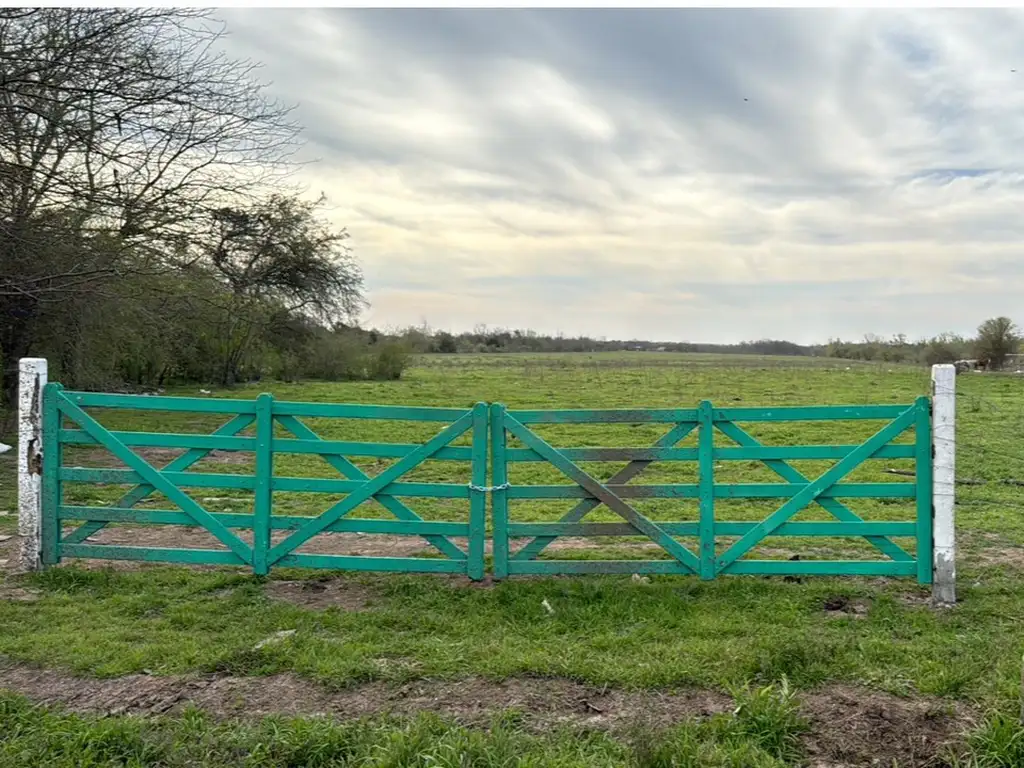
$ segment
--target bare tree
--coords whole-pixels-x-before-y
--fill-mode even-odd
[[[215,210],[261,192],[288,170],[298,131],[286,107],[267,99],[252,62],[231,60],[218,48],[223,29],[204,12],[156,9],[41,8],[37,9],[0,9],[0,352],[9,371],[32,348],[34,327],[47,307],[72,293],[79,294],[129,271],[164,269],[191,258],[188,235]],[[5,395],[10,396],[13,376],[5,377]]]

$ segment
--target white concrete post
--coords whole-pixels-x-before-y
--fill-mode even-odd
[[[933,461],[933,577],[932,598],[934,604],[948,606],[956,603],[955,492],[955,450],[956,368],[952,365],[935,365],[932,369],[932,421]]]
[[[25,571],[34,571],[41,567],[40,554],[41,550],[40,533],[42,506],[41,494],[43,389],[48,379],[47,360],[39,358],[22,358],[19,362],[19,381],[18,400],[19,406],[18,463],[19,517],[19,534],[21,538],[20,568]]]

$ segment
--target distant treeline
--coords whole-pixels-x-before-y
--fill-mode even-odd
[[[582,336],[545,335],[529,330],[478,327],[472,331],[455,334],[445,331],[435,331],[426,326],[403,329],[393,335],[401,338],[411,350],[420,353],[537,353],[544,352],[563,353],[627,351],[809,356],[823,353],[820,347],[804,346],[781,340],[764,340],[744,342],[736,344],[716,344],[685,342],[666,342],[642,340],[612,340]]]
[[[900,334],[889,339],[885,339],[869,335],[859,342],[845,341],[838,339],[831,340],[823,347],[823,354],[829,357],[854,360],[929,365],[954,362],[961,359],[984,355],[979,339],[950,334],[944,334],[929,339],[910,341],[904,335]]]
[[[1008,355],[1016,352],[1020,343],[1016,327],[1007,318],[995,318],[982,324],[976,337],[969,338],[953,334],[941,334],[928,339],[910,340],[902,333],[889,339],[867,334],[861,341],[830,340],[821,345],[803,345],[784,340],[765,339],[726,344],[597,339],[585,336],[544,335],[528,330],[512,330],[479,326],[471,332],[454,333],[433,330],[426,326],[411,328],[395,333],[410,350],[420,353],[454,354],[459,353],[592,352],[629,351],[820,357],[879,362],[930,365],[974,357],[990,359],[998,365]]]

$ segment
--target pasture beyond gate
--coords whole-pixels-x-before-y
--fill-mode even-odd
[[[48,565],[69,557],[248,566],[258,575],[281,566],[367,571],[443,572],[481,580],[489,568],[495,579],[531,574],[642,573],[692,574],[707,581],[721,574],[913,576],[921,583],[932,582],[933,468],[931,401],[924,397],[905,405],[719,408],[706,401],[691,409],[513,411],[499,404],[454,408],[283,402],[265,393],[254,400],[138,396],[65,391],[53,382],[43,389],[41,558]],[[315,546],[319,536],[334,533],[417,537],[432,548],[426,556],[335,555]],[[108,524],[130,524],[133,532],[156,525],[198,528],[209,534],[210,547],[183,548],[89,542]],[[641,447],[555,447],[555,438],[586,425],[610,429],[634,425],[638,434],[661,430],[660,437]],[[798,423],[853,423],[858,440],[826,444],[769,444],[755,434],[760,425],[785,438]],[[811,557],[751,557],[774,537],[815,541],[837,537],[861,542],[850,558],[836,558],[834,550],[810,550]],[[641,538],[647,559],[579,559],[564,541],[583,538],[616,546]],[[411,423],[418,438],[413,443],[357,440],[369,424]],[[857,481],[851,477],[880,460],[902,464],[911,480]],[[727,482],[722,479],[738,461],[766,468],[779,482]],[[174,431],[133,431],[129,414],[165,414]],[[319,515],[290,514],[311,493],[324,500]],[[853,511],[851,500],[871,500],[874,520]],[[536,482],[537,474],[520,472],[538,466],[559,477],[559,482]],[[531,503],[544,509],[520,520],[516,510]],[[739,519],[724,519],[722,509],[738,505]],[[316,471],[294,457],[320,457]],[[551,505],[572,505],[551,521]],[[91,467],[71,464],[87,450]],[[656,476],[647,485],[630,482],[642,474]],[[795,466],[814,462],[813,475]],[[428,507],[416,512],[411,498]]]

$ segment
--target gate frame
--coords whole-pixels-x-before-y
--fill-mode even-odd
[[[932,581],[932,473],[930,400],[925,396],[908,405],[716,408],[707,400],[694,409],[512,411],[499,404],[491,407],[492,464],[496,484],[504,488],[493,501],[495,579],[521,574],[635,573],[692,573],[707,581],[725,573],[767,575],[832,575],[915,576],[922,585]],[[765,446],[736,422],[855,421],[886,421],[875,434],[857,445]],[[672,424],[672,428],[651,448],[554,448],[530,428],[535,424],[637,424],[641,423]],[[863,537],[890,559],[886,560],[739,560],[771,535]],[[558,536],[646,535],[673,558],[668,560],[536,560],[540,551]],[[913,459],[917,470],[914,483],[839,483],[867,460],[885,457]],[[842,497],[915,498],[915,520],[867,522],[837,499]],[[585,498],[556,522],[514,523],[509,516],[509,499],[579,498]],[[699,522],[655,521],[642,515],[626,498],[697,498]],[[759,522],[718,521],[715,516],[715,498],[784,498],[781,506]],[[625,485],[654,461],[697,461],[699,475],[697,484]],[[758,460],[787,482],[714,484],[714,461]],[[509,486],[508,464],[524,461],[541,461],[560,470],[576,486],[554,485]],[[630,461],[604,484],[572,461]],[[817,478],[809,479],[787,462],[801,459],[838,460]],[[602,503],[625,520],[625,524],[578,522]],[[791,522],[792,517],[813,504],[829,512],[835,521]],[[916,557],[891,540],[892,536],[915,537]],[[697,427],[698,448],[673,447]],[[511,556],[510,538],[537,537]],[[690,550],[673,537],[697,536],[697,552]],[[721,432],[737,445],[715,447],[714,432]],[[715,553],[719,537],[739,537],[720,553]],[[909,430],[915,436],[912,444],[892,443]],[[508,449],[508,436],[516,437],[525,448]]]
[[[273,565],[341,570],[454,573],[476,580],[483,579],[486,497],[487,406],[481,402],[469,409],[284,402],[264,393],[253,400],[159,397],[64,391],[62,385],[50,382],[42,390],[43,456],[39,517],[42,533],[37,566],[57,564],[64,556],[220,565],[249,565],[256,575],[266,575]],[[327,530],[421,536],[447,558],[324,555],[294,551],[308,540]],[[368,443],[322,440],[300,417],[436,422],[448,425],[423,444]],[[106,429],[83,409],[91,407],[221,414],[232,417],[211,434],[137,433]],[[110,522],[132,522],[201,527],[221,542],[227,549],[161,548],[87,544],[85,540]],[[62,484],[67,481],[134,484],[113,507],[64,505]],[[212,513],[181,489],[191,487],[253,490],[252,514]],[[316,516],[273,515],[273,492],[345,493],[345,497]],[[401,477],[424,461],[440,457],[470,463],[469,483],[400,482]],[[320,455],[343,479],[274,476],[274,455],[285,453]],[[467,521],[426,521],[401,501],[401,496],[468,499]],[[241,475],[184,471],[216,449],[256,454],[253,474]],[[98,445],[123,462],[127,469],[63,467],[62,446],[69,444]],[[130,447],[134,446],[167,447],[186,451],[164,467],[156,468]],[[374,477],[365,473],[345,456],[391,456],[398,460]],[[398,519],[391,520],[345,517],[366,501],[376,501]],[[179,507],[175,510],[136,509],[135,504],[157,491]],[[83,522],[65,537],[60,534],[63,519]],[[271,530],[292,531],[282,542],[271,543]],[[252,546],[235,534],[234,529],[253,530]],[[471,446],[448,446],[464,434],[472,435]],[[284,427],[294,438],[274,437],[275,426]],[[467,551],[453,543],[449,536],[466,537]],[[255,437],[239,436],[255,423]],[[75,429],[65,429],[64,420],[74,422]]]
[[[48,376],[47,360],[42,358],[23,358],[19,361],[18,468],[18,503],[21,546],[19,565],[20,571],[36,571],[42,567],[44,495],[52,496],[55,491],[52,480],[48,489],[42,481],[45,467],[60,466],[60,441],[45,439],[43,394]],[[955,367],[951,365],[932,366],[931,425],[932,487],[930,497],[932,523],[933,601],[939,605],[950,605],[956,602],[955,575]],[[492,487],[486,488],[486,466],[481,473],[475,466],[469,489],[474,530],[482,531],[486,521],[479,511],[486,505],[486,493],[491,493],[493,508],[508,504],[507,464],[502,460],[493,464]],[[508,516],[494,515],[494,538],[507,537]],[[489,413],[493,450],[495,407],[491,406]],[[471,556],[479,552],[482,561],[483,536],[476,547],[470,545]],[[501,553],[495,548],[495,569],[501,563]],[[477,572],[482,577],[482,563]],[[919,495],[918,504],[924,503]],[[54,520],[47,527],[52,529]]]

